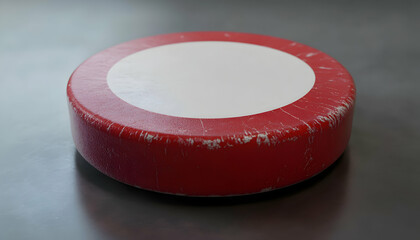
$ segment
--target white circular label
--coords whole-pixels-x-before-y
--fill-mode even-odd
[[[275,49],[258,45],[244,43],[220,41],[200,41],[171,44],[155,47],[134,53],[117,62],[110,70],[107,77],[108,84],[113,93],[126,102],[137,107],[153,112],[172,116],[194,118],[222,118],[237,117],[256,114],[276,109],[287,105],[299,99],[309,92],[315,82],[315,74],[311,67],[297,57]]]

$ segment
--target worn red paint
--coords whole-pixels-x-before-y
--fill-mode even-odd
[[[310,47],[288,40],[262,35],[226,32],[194,32],[169,34],[139,39],[118,45],[98,53],[81,64],[71,76],[67,89],[73,137],[77,148],[84,158],[100,171],[117,180],[140,188],[161,192],[193,196],[220,196],[250,194],[284,187],[312,177],[332,164],[343,152],[347,145],[350,136],[355,95],[355,87],[351,76],[341,64],[326,54]],[[201,119],[174,117],[151,112],[133,106],[125,102],[112,93],[108,86],[106,78],[108,71],[116,62],[133,53],[149,48],[161,45],[189,41],[232,41],[255,44],[269,47],[289,53],[303,60],[314,70],[316,78],[314,86],[305,96],[291,104],[275,110],[250,116],[220,119]]]

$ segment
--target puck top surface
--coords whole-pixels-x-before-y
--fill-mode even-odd
[[[238,42],[218,41],[196,41],[170,44],[154,47],[134,53],[118,61],[108,72],[107,79],[109,87],[114,94],[133,106],[153,112],[177,117],[200,118],[223,118],[247,116],[269,111],[285,106],[299,99],[309,92],[315,82],[315,73],[305,62],[290,54],[271,48],[259,45]]]

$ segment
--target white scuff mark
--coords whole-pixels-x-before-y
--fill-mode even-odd
[[[311,144],[311,146],[314,141],[315,136],[313,135],[309,137],[308,140],[309,144]]]
[[[212,150],[221,148],[220,143],[220,139],[216,139],[214,140],[203,140],[203,145],[207,146],[208,149]]]
[[[147,141],[149,143],[153,142],[153,140],[157,140],[158,138],[157,134],[156,136],[155,136],[151,134],[149,134],[147,133],[144,137],[145,141]]]
[[[285,134],[281,131],[282,130],[277,129],[273,130],[281,135]]]
[[[317,114],[321,114],[321,113],[314,111],[304,108],[298,106],[294,104],[292,104],[293,106],[297,108],[302,110],[311,112]]]
[[[281,108],[280,109],[280,110],[292,117],[300,121],[308,127],[308,132],[311,133],[315,132],[315,129],[312,129],[310,125],[306,122],[297,117],[292,114],[289,113]]]
[[[296,46],[298,44],[295,42],[291,43],[290,42],[289,46]]]
[[[195,144],[194,143],[194,139],[190,138],[189,138],[185,140],[187,141],[186,142],[190,144],[191,145]]]
[[[313,120],[320,126],[320,131],[322,134],[323,131],[322,124],[316,119],[317,120]]]
[[[309,157],[305,165],[304,170],[306,170],[310,165],[310,164],[313,160],[312,156],[309,156]]]
[[[270,141],[267,135],[267,131],[265,134],[259,133],[257,136],[257,140],[256,140],[258,145],[260,146],[263,143],[269,146],[270,146]]]
[[[318,54],[317,52],[313,52],[312,53],[308,53],[307,52],[306,57],[311,57]]]
[[[226,37],[230,37],[230,34],[226,33],[223,35]]]
[[[178,138],[178,143],[182,145],[185,145],[185,142],[183,138],[179,137]]]
[[[316,102],[318,103],[312,103],[313,104],[317,105],[318,107],[320,106],[330,111],[331,111],[337,106],[335,106],[328,104],[320,102]],[[311,102],[306,101],[307,103],[311,103]]]
[[[325,109],[331,111],[329,112],[334,111],[335,106],[329,105],[330,106],[329,108],[327,104],[323,105],[320,104],[320,108],[321,107]]]
[[[334,68],[320,66],[321,67],[317,67],[320,69],[331,70]]]
[[[143,136],[143,132],[142,130],[138,138],[138,141],[140,141],[140,140]]]
[[[233,139],[237,145],[239,142],[239,144],[243,144],[242,140],[240,139],[242,138],[236,137],[236,135],[233,135]]]
[[[270,140],[271,144],[275,145],[280,142],[279,141],[279,140],[277,136],[273,135]]]
[[[334,99],[330,98],[323,98],[333,102],[341,104],[342,102],[339,100]]]
[[[328,122],[329,126],[331,127],[335,127],[343,119],[345,115],[352,106],[353,104],[353,99],[350,97],[341,102],[337,102],[343,105],[333,108],[335,109],[330,109],[330,112],[325,116],[321,116],[323,115],[318,116],[317,119],[318,120],[322,122]]]
[[[261,145],[261,139],[259,138],[258,137],[256,141],[259,146]]]
[[[243,143],[247,143],[251,141],[253,138],[254,137],[245,135],[243,138]]]
[[[114,123],[112,123],[107,127],[107,131],[108,133],[111,127]]]
[[[253,135],[252,132],[251,132],[244,130],[244,134],[247,135],[253,136],[251,135]]]
[[[337,92],[338,92],[338,89],[326,86],[321,87],[323,88],[333,90]]]
[[[346,99],[343,103],[347,109],[349,109],[353,106],[354,102],[354,100],[350,97]]]
[[[269,146],[272,144],[274,145],[281,142],[279,138],[279,136],[275,135],[269,136],[268,132],[261,133],[257,131],[256,131],[255,135],[250,132],[244,131],[245,134],[242,136],[238,136],[234,135],[227,138],[231,141],[233,141],[237,144],[246,144],[256,139],[256,143],[260,146],[264,144]],[[280,134],[280,138],[284,135],[284,132],[279,130],[273,130],[276,132]],[[225,147],[232,147],[233,145],[228,142],[226,142]]]
[[[308,138],[308,144],[307,148],[304,153],[305,159],[307,159],[306,163],[304,167],[304,170],[308,170],[307,169],[310,165],[313,159],[312,154],[312,149],[314,140],[314,136],[313,135],[309,137]]]
[[[203,123],[202,119],[199,119],[202,127],[203,135],[204,137],[206,133],[206,130]]]
[[[119,135],[120,138],[123,132],[126,127],[125,125],[120,132]]]
[[[273,188],[272,187],[269,187],[261,189],[260,193],[261,192],[262,193],[263,192],[267,192],[273,190]]]
[[[328,118],[330,117],[322,116],[318,116],[317,119],[321,122],[328,122],[329,127],[332,127],[333,126],[332,121],[333,123],[333,119]]]
[[[85,121],[91,123],[89,124],[95,125],[96,120],[97,121],[101,121],[96,119],[93,117],[95,116],[87,112],[82,112],[81,117],[82,115],[82,117]]]
[[[292,137],[290,137],[283,140],[283,142],[288,141],[297,141],[298,139],[298,137],[296,136]]]
[[[340,107],[337,107],[336,111],[336,115],[339,115],[340,117],[344,117],[345,113],[347,112],[347,108],[343,106],[338,106]]]

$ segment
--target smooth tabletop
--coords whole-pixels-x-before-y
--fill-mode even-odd
[[[311,1],[282,3],[278,1],[11,1],[0,1],[0,239],[265,239],[415,239],[420,232],[420,165],[418,151],[420,144],[420,67],[420,30],[420,1]],[[185,198],[154,193],[127,186],[105,176],[88,164],[76,151],[71,137],[65,89],[68,78],[78,65],[91,55],[116,44],[141,37],[173,32],[214,30],[246,32],[269,35],[293,40],[316,48],[334,57],[347,68],[355,80],[357,93],[352,135],[349,146],[340,159],[323,173],[307,181],[291,187],[263,194],[231,198]]]

